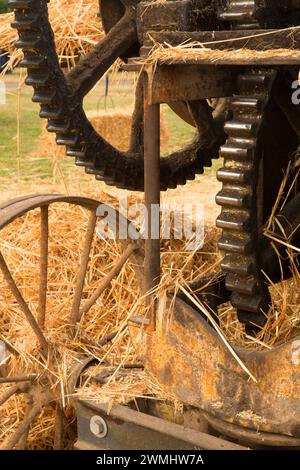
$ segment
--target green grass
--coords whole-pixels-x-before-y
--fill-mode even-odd
[[[20,73],[16,72],[12,75],[8,75],[4,78],[7,85],[7,101],[5,105],[0,105],[0,179],[18,178],[18,180],[27,180],[37,178],[46,179],[51,178],[52,164],[52,156],[46,157],[39,157],[38,153],[40,136],[45,123],[39,118],[39,106],[31,102],[32,89],[24,86],[19,94],[17,90]],[[86,110],[102,110],[106,107],[119,109],[133,105],[132,82],[118,79],[110,89],[109,97],[105,103],[104,96],[104,84],[100,83],[86,98],[84,105]],[[194,136],[194,129],[175,115],[167,106],[163,106],[166,124],[170,138],[168,149],[164,149],[164,155],[169,150],[174,150],[180,148]],[[75,170],[72,159],[65,159],[60,162],[60,166],[64,173],[72,174]],[[18,149],[18,115],[19,117],[19,152]],[[18,113],[18,106],[21,111]]]

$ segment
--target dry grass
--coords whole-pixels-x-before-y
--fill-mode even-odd
[[[20,355],[11,357],[9,363],[10,375],[30,374],[33,370],[42,377],[46,367],[50,376],[52,389],[58,399],[64,407],[70,419],[74,418],[73,397],[69,397],[66,390],[70,369],[84,356],[89,355],[116,368],[111,379],[101,387],[93,382],[92,376],[97,371],[92,369],[83,379],[82,386],[76,395],[93,400],[97,398],[111,403],[115,400],[124,403],[136,397],[154,396],[161,400],[170,400],[178,407],[176,398],[163,389],[154,379],[141,370],[132,371],[125,375],[123,365],[139,362],[127,329],[123,329],[131,315],[143,315],[145,308],[132,264],[128,262],[122,271],[92,309],[82,319],[77,335],[74,340],[69,336],[67,328],[78,267],[78,254],[82,249],[84,235],[87,222],[86,210],[59,204],[52,207],[50,215],[50,250],[48,284],[47,317],[45,335],[51,346],[51,362],[44,365],[38,353],[38,343],[14,298],[1,277],[0,312],[1,310],[0,338],[13,345]],[[39,212],[35,211],[18,220],[2,231],[0,244],[1,250],[22,293],[33,313],[37,315],[39,271]],[[209,267],[215,242],[215,233],[210,231],[203,253],[192,253],[187,260],[181,240],[167,241],[163,244],[163,271],[171,276],[180,272],[187,280],[191,280],[204,266]],[[95,238],[84,290],[84,298],[89,298],[109,270],[120,256],[123,249],[118,242],[112,241],[108,243]],[[34,424],[30,432],[28,444],[29,448],[44,448],[53,446],[54,413],[49,406]],[[24,416],[25,405],[20,396],[10,399],[0,412],[0,441],[10,435]],[[95,346],[95,342],[116,329],[119,333],[112,343],[104,347]],[[115,202],[112,197],[102,195],[101,199],[111,203]],[[142,202],[137,196],[132,196],[131,202]],[[1,393],[7,387],[1,385]]]
[[[167,63],[168,64],[183,63],[188,61],[220,64],[233,62],[247,65],[250,61],[277,60],[289,57],[291,60],[300,59],[300,51],[297,49],[280,48],[268,50],[256,50],[245,47],[238,47],[234,49],[226,48],[226,43],[231,42],[238,42],[242,40],[263,36],[275,34],[275,32],[268,32],[255,35],[249,35],[248,37],[200,43],[202,42],[188,40],[181,44],[175,46],[167,43],[162,44],[155,41],[150,37],[153,42],[153,47],[147,58],[142,60],[147,64]],[[285,30],[288,34],[292,35],[300,27],[292,27]],[[220,49],[215,48],[219,45]]]
[[[41,378],[47,369],[53,393],[62,405],[70,423],[75,419],[74,405],[78,396],[90,401],[99,400],[112,404],[116,402],[124,404],[139,397],[147,397],[170,403],[175,410],[181,410],[182,404],[150,375],[140,368],[128,369],[124,366],[140,364],[140,357],[134,347],[127,326],[130,316],[143,316],[146,312],[144,298],[141,293],[132,261],[127,264],[94,306],[82,319],[75,338],[71,337],[67,328],[74,290],[74,286],[88,218],[86,210],[59,204],[50,209],[50,251],[48,281],[49,289],[45,335],[51,346],[50,362],[44,363],[39,354],[37,341],[15,300],[1,277],[0,306],[0,339],[7,341],[19,352],[18,356],[11,355],[9,362],[9,375],[22,375],[36,372]],[[235,310],[228,304],[220,308],[220,333],[231,343],[250,349],[269,349],[290,339],[300,333],[300,278],[298,268],[294,261],[295,250],[289,246],[288,253],[293,263],[294,278],[271,287],[273,304],[267,326],[256,339],[247,337],[237,320]],[[22,293],[33,313],[37,315],[39,271],[39,213],[36,211],[19,219],[1,232],[0,248]],[[216,245],[220,233],[212,226],[207,226],[204,248],[197,252],[187,252],[185,248],[186,240],[175,240],[173,230],[171,240],[162,241],[162,281],[156,293],[161,298],[167,291],[175,291],[200,275],[217,272],[220,259]],[[122,253],[123,247],[117,241],[103,242],[95,236],[83,295],[84,299],[89,298]],[[28,441],[28,448],[53,448],[54,410],[47,406],[31,428]],[[25,415],[26,406],[21,396],[10,399],[0,410],[0,442],[12,434]],[[72,367],[85,356],[95,357],[99,363],[86,371],[82,376],[79,388],[70,395],[66,389]],[[114,206],[117,202],[114,196],[104,193],[98,194],[94,188],[90,195]],[[119,332],[113,341],[104,347],[94,344],[113,331]],[[283,193],[289,180],[286,175],[277,202],[278,209],[284,205]],[[142,195],[130,195],[130,204],[142,203]],[[275,218],[274,213],[268,227],[268,235],[274,233]],[[98,374],[102,376],[101,385],[93,379]],[[65,440],[65,448],[72,446],[69,438]],[[8,387],[1,385],[1,393]]]
[[[234,62],[247,65],[252,61],[268,59],[276,60],[289,57],[291,59],[300,59],[300,51],[288,49],[277,49],[265,51],[252,50],[247,48],[230,50],[231,49],[218,50],[200,46],[199,43],[189,43],[178,46],[174,46],[158,45],[154,47],[150,55],[145,61],[148,64],[165,63],[172,64],[181,63],[189,61],[198,62],[208,62],[218,64]]]
[[[99,11],[99,5],[98,0],[81,0],[77,1],[65,0],[52,0],[49,4],[49,17],[55,36],[58,55],[61,61],[67,62],[69,66],[73,65],[78,57],[87,53],[95,46],[104,35],[101,21],[97,15]],[[11,28],[11,24],[14,19],[14,13],[9,13],[0,16],[0,48],[8,51],[11,57],[9,63],[9,67],[15,66],[22,60],[23,54],[21,50],[16,50],[14,44],[18,37],[17,31]]]
[[[173,403],[174,408],[179,409],[181,404],[152,377],[141,369],[124,369],[124,365],[140,363],[126,326],[128,318],[132,315],[145,315],[144,299],[141,294],[132,263],[128,262],[122,271],[88,314],[82,320],[75,340],[69,336],[67,328],[78,264],[78,253],[82,251],[83,237],[87,222],[87,214],[85,210],[65,205],[55,205],[51,211],[50,220],[50,259],[48,280],[49,290],[45,335],[51,344],[52,361],[49,365],[52,386],[70,421],[74,420],[74,399],[78,396],[85,399],[107,401],[111,406],[114,402],[127,403],[137,397],[148,397]],[[274,286],[274,309],[265,332],[256,341],[248,339],[236,319],[234,310],[226,305],[221,310],[221,330],[229,341],[246,347],[257,348],[271,347],[300,332],[299,311],[299,276],[284,283],[285,288]],[[39,215],[37,211],[20,219],[2,231],[0,245],[11,271],[31,309],[36,315],[38,299],[39,259],[38,253]],[[213,227],[206,227],[206,243],[200,252],[187,253],[181,240],[164,241],[162,249],[163,276],[158,295],[164,295],[165,291],[177,285],[184,285],[201,274],[217,271],[219,256],[216,249],[216,241],[219,234]],[[39,360],[37,342],[21,311],[2,279],[0,301],[1,320],[0,327],[1,338],[13,345],[21,355],[10,358],[10,375],[16,375],[35,372],[41,375],[45,368]],[[84,290],[84,299],[89,297],[119,257],[123,249],[119,243],[112,241],[108,243],[95,238]],[[54,411],[48,406],[30,429],[28,448],[52,448],[53,441]],[[2,407],[0,413],[0,440],[12,433],[24,416],[25,406],[21,397],[14,397]],[[88,370],[82,377],[80,386],[75,395],[69,396],[66,390],[70,370],[82,357],[87,355],[97,358],[100,364]],[[94,344],[109,333],[117,330],[118,334],[111,344],[100,348]],[[94,381],[93,377],[106,371],[109,364],[109,374],[105,376],[101,386]],[[111,196],[101,194],[98,198],[112,204],[117,201]],[[274,327],[275,309],[282,314],[281,322]],[[131,196],[131,203],[141,202],[140,196]],[[66,439],[65,446],[71,446],[70,441]]]

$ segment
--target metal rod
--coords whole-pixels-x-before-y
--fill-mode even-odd
[[[135,244],[130,244],[122,255],[117,263],[108,274],[99,287],[94,293],[89,300],[87,300],[80,311],[79,319],[90,310],[90,309],[96,302],[115,277],[119,274],[124,265],[130,256],[136,248]]]
[[[16,446],[16,450],[26,450],[27,446],[28,437],[30,429],[28,427],[27,429],[22,436],[19,441],[17,445]]]
[[[47,292],[47,285],[48,263],[49,236],[49,213],[48,206],[44,206],[46,207],[41,207],[41,219],[40,242],[40,272],[39,295],[38,319],[38,323],[41,329],[44,329],[45,323],[46,308]]]
[[[11,291],[23,312],[27,320],[38,339],[42,349],[42,351],[46,356],[48,353],[48,344],[46,339],[35,318],[29,308],[17,286],[11,274],[7,265],[1,252],[0,253],[0,268],[7,283]]]
[[[160,278],[160,211],[159,213],[160,205],[160,104],[150,104],[148,100],[148,90],[147,79],[145,79],[144,133],[144,180],[145,202],[147,213],[147,237],[145,243],[145,263],[144,267],[145,279],[145,287],[147,292],[151,291],[154,287],[158,285]],[[155,328],[156,319],[155,306],[152,305],[151,320],[152,327]],[[154,304],[150,296],[149,301],[149,305]]]
[[[54,429],[54,447],[53,445],[54,450],[62,450],[63,445],[63,441],[64,421],[64,415],[60,405],[58,403],[56,406],[55,424]]]
[[[23,434],[19,440],[16,446],[15,445],[15,450],[25,450],[27,446],[27,443],[30,430],[30,427],[27,427],[26,431]],[[29,412],[30,410],[33,406],[34,405],[33,398],[30,394],[28,397],[27,395],[27,402],[25,412],[25,417]]]
[[[22,437],[28,430],[31,424],[36,417],[40,414],[41,410],[41,405],[34,405],[28,412],[24,418],[24,419],[14,434],[4,442],[0,448],[2,450],[12,450],[16,445]]]
[[[36,373],[28,376],[3,377],[1,377],[0,380],[0,384],[11,383],[17,383],[30,381],[30,382],[34,381],[37,377]]]
[[[18,393],[19,389],[20,388],[16,385],[11,387],[3,393],[0,397],[0,406],[1,406],[7,401],[15,394]]]
[[[96,213],[94,210],[90,215],[87,230],[82,254],[80,267],[76,283],[73,302],[70,319],[71,324],[74,325],[79,321],[80,315],[79,310],[84,286],[84,282],[86,275],[89,259],[97,218]]]

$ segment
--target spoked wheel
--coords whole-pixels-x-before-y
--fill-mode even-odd
[[[138,0],[126,1],[112,0],[108,2],[102,2],[102,17],[107,33],[106,37],[97,44],[92,52],[80,60],[76,66],[66,75],[62,72],[56,52],[53,32],[48,19],[47,0],[9,0],[9,7],[15,11],[15,21],[12,25],[19,31],[19,39],[15,45],[23,49],[25,57],[21,65],[29,70],[26,84],[34,87],[33,101],[41,104],[40,117],[48,119],[47,131],[56,133],[57,144],[66,146],[67,155],[75,158],[76,164],[85,168],[86,172],[95,175],[97,179],[123,188],[142,191],[144,187],[143,134],[143,109],[144,95],[142,79],[137,82],[130,146],[128,152],[122,152],[111,145],[98,134],[89,121],[83,109],[83,99],[119,57],[129,57],[137,47],[137,34],[136,17]],[[188,113],[197,130],[194,140],[183,149],[161,159],[161,189],[174,188],[190,179],[194,179],[197,173],[203,173],[205,166],[211,166],[211,159],[218,156],[219,149],[225,139],[224,131],[218,119],[214,120],[213,109],[205,100],[187,102]]]
[[[143,261],[142,248],[139,241],[121,242],[105,239],[105,231],[99,232],[99,223],[108,212],[116,214],[116,223],[127,228],[129,222],[109,206],[88,198],[48,195],[20,198],[0,206],[1,249],[0,253],[1,283],[1,313],[0,334],[1,354],[0,381],[0,413],[16,399],[18,404],[18,416],[10,420],[8,415],[9,407],[5,412],[6,419],[2,421],[4,428],[0,429],[1,449],[25,448],[31,425],[46,407],[54,408],[56,414],[55,423],[54,448],[62,448],[64,432],[72,433],[64,409],[65,397],[74,393],[80,373],[96,358],[89,350],[89,339],[93,338],[92,347],[102,347],[116,336],[116,330],[127,315],[122,314],[134,300],[134,282],[138,286],[136,274],[141,282],[140,271]],[[130,276],[132,290],[127,289],[121,299],[128,305],[121,305],[119,297],[120,291],[115,287],[122,284],[124,276]],[[65,346],[73,340],[74,350],[69,358]],[[113,312],[113,325],[108,311]],[[101,207],[101,216],[97,214],[97,207]],[[134,264],[126,263],[131,258]]]

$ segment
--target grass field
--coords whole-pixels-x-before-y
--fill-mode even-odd
[[[7,75],[5,79],[7,95],[5,105],[0,105],[0,189],[7,186],[7,181],[26,181],[36,179],[49,179],[53,177],[53,155],[39,157],[39,138],[42,132],[44,121],[39,118],[39,106],[31,102],[32,89],[21,84],[24,79],[21,71],[16,70],[13,74]],[[100,82],[86,98],[84,103],[86,110],[118,109],[133,106],[133,85],[132,78],[120,73],[111,84],[108,98],[105,104],[104,95],[104,83]],[[180,147],[194,136],[194,129],[178,118],[168,107],[164,106],[165,119],[169,135],[169,149],[173,150]],[[59,161],[59,171],[66,177],[78,177],[83,178],[83,170],[75,168],[73,161],[66,158]]]

